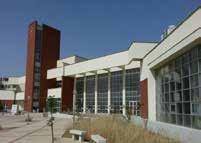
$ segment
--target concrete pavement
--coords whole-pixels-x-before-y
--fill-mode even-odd
[[[0,123],[2,126],[4,130],[0,130],[0,143],[51,143],[51,131],[50,127],[46,125],[47,123],[48,118],[44,118],[43,119],[42,114],[31,114],[31,117],[33,117],[33,121],[28,124],[25,121],[26,115],[14,116],[6,115],[4,116],[0,115]],[[76,143],[70,139],[65,138],[61,138],[61,137],[67,128],[71,127],[72,123],[72,119],[62,118],[55,118],[54,129],[55,143],[64,143],[62,142],[69,143]]]

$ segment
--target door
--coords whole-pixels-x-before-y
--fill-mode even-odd
[[[140,111],[139,110],[139,101],[129,101],[129,110],[131,111],[132,115],[139,116]]]

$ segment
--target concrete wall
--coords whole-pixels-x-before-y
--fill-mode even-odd
[[[19,92],[17,93],[16,94],[16,100],[23,100],[24,102],[25,94],[24,92]]]
[[[58,67],[60,68],[56,68],[48,70],[47,75],[47,79],[58,78],[58,77],[62,77],[64,72],[63,67]]]
[[[142,43],[134,42],[128,50],[121,52],[105,56],[89,60],[80,62],[81,63],[77,63],[70,65],[66,65],[64,68],[60,67],[48,70],[47,75],[47,79],[57,78],[63,76],[72,76],[89,72],[99,71],[101,70],[113,68],[122,66],[126,66],[130,64],[133,60],[137,60],[135,61],[138,66],[140,66],[139,62],[137,61],[142,60],[142,58],[151,50],[152,50],[156,43]],[[57,64],[61,62],[63,60],[59,60],[57,63]]]
[[[3,106],[6,106],[6,108],[11,109],[12,105],[14,101],[15,93],[12,91],[0,90],[0,101]]]
[[[128,51],[129,51],[128,57],[129,55],[129,61],[136,59],[138,60],[139,59],[143,59],[146,54],[150,52],[153,48],[154,47],[158,44],[156,43],[149,43],[143,42],[145,43],[134,42],[130,47]]]
[[[71,65],[69,64],[74,64],[80,62],[88,60],[88,59],[82,57],[76,56],[70,56],[72,57],[68,57],[64,59],[62,59],[57,61],[57,67],[63,67],[64,66],[63,63],[67,64]]]
[[[14,100],[15,93],[13,92],[15,91],[12,91],[0,90],[0,100]]]
[[[183,143],[200,143],[201,131],[201,130],[193,129],[181,126],[179,126],[171,124],[155,121],[147,120],[145,120],[139,117],[133,116],[132,115],[131,120],[132,122],[137,125],[148,129],[148,130],[168,137],[173,138],[177,140],[179,140]]]
[[[61,98],[61,88],[55,88],[51,89],[48,89],[48,98],[50,96],[54,96],[56,98]]]

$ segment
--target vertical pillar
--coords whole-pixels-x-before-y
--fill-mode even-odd
[[[126,92],[125,88],[126,82],[126,71],[124,66],[123,69],[123,77],[122,75],[123,79],[123,85],[122,83],[123,87],[123,91],[122,92],[123,96],[123,100],[121,101],[123,101],[122,106],[123,104],[122,108],[123,106],[123,114],[125,117],[126,113]]]
[[[74,79],[74,83],[73,92],[73,112],[75,112],[76,108],[76,80],[77,80],[75,75]]]
[[[98,103],[97,99],[98,101],[97,97],[98,99],[97,95],[98,97],[97,93],[98,94],[97,90],[98,86],[98,75],[96,71],[95,80],[95,114],[97,114],[98,108],[97,109]]]
[[[65,76],[65,64],[66,63],[62,62],[62,71],[63,69],[62,73],[63,71],[63,76]]]
[[[108,114],[110,114],[111,104],[111,73],[112,72],[108,71]]]
[[[84,100],[83,103],[83,113],[86,113],[86,75],[84,75],[84,86],[83,99]]]

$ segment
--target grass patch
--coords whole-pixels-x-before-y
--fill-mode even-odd
[[[83,130],[87,131],[86,139],[89,139],[91,134],[99,134],[107,139],[107,143],[179,143],[179,142],[174,140],[146,130],[140,127],[138,127],[131,123],[122,119],[118,118],[114,116],[109,116],[107,117],[100,117],[96,118],[82,119],[75,123],[74,128],[75,129]],[[71,137],[68,131],[64,134],[64,137]]]

